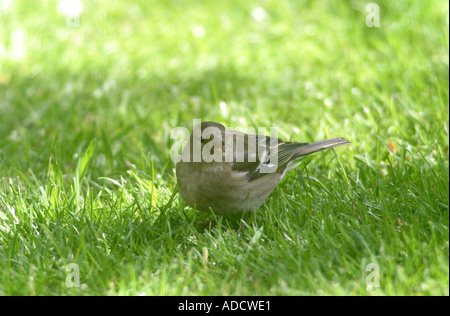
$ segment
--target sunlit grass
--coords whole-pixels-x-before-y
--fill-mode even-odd
[[[43,295],[101,295],[106,294],[157,295],[315,295],[414,295],[449,294],[448,226],[449,215],[448,139],[449,135],[448,4],[444,1],[380,1],[380,28],[365,27],[365,2],[279,1],[170,1],[94,1],[84,2],[78,27],[69,27],[55,0],[31,6],[23,1],[0,2],[0,220],[0,294]],[[278,126],[282,138],[308,142],[337,136],[349,138],[353,144],[307,158],[297,170],[290,172],[260,210],[250,217],[216,217],[189,209],[177,194],[174,165],[170,158],[170,130],[177,126],[190,126],[194,118],[218,121],[235,128]],[[380,287],[367,291],[367,264],[376,262],[380,269]],[[72,262],[80,266],[80,287],[66,287],[66,266]]]

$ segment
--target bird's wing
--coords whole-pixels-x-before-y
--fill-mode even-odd
[[[233,132],[233,143],[227,141],[225,149],[226,153],[231,147],[233,150],[233,162],[232,167],[233,171],[245,173],[249,181],[255,180],[273,172],[283,173],[300,147],[307,145],[307,143],[297,143],[285,142],[280,139],[276,138],[259,135],[249,135],[238,132]]]

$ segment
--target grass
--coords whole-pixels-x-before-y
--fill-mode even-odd
[[[365,1],[169,1],[85,1],[78,27],[68,27],[54,0],[29,6],[25,1],[0,1],[0,233],[0,295],[449,295],[449,85],[448,4],[444,1],[380,1],[380,28],[365,27]],[[351,145],[305,159],[299,168],[289,173],[258,212],[245,220],[240,217],[216,217],[189,209],[177,194],[174,165],[170,158],[170,130],[177,126],[189,126],[194,118],[218,121],[233,127],[279,126],[280,137],[304,142],[339,136],[352,140]],[[367,290],[370,262],[379,266],[379,286]],[[79,286],[67,287],[73,262],[79,266]],[[205,227],[200,224],[212,220],[214,225]]]

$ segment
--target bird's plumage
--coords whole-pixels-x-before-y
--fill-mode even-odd
[[[258,208],[267,198],[277,185],[286,172],[301,157],[320,151],[349,143],[345,138],[335,138],[310,144],[306,143],[285,142],[280,139],[259,135],[245,134],[237,131],[227,130],[223,125],[213,122],[204,122],[195,127],[183,151],[188,151],[188,161],[181,161],[177,163],[176,170],[179,191],[186,203],[202,211],[207,211],[211,209],[218,214],[231,214]],[[203,150],[200,159],[194,160],[195,148]],[[216,161],[208,159],[203,154],[215,155]]]

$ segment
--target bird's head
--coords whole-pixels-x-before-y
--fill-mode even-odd
[[[225,135],[226,131],[224,125],[214,122],[202,122],[194,127],[189,140],[189,146],[191,162],[222,162],[225,152]]]

